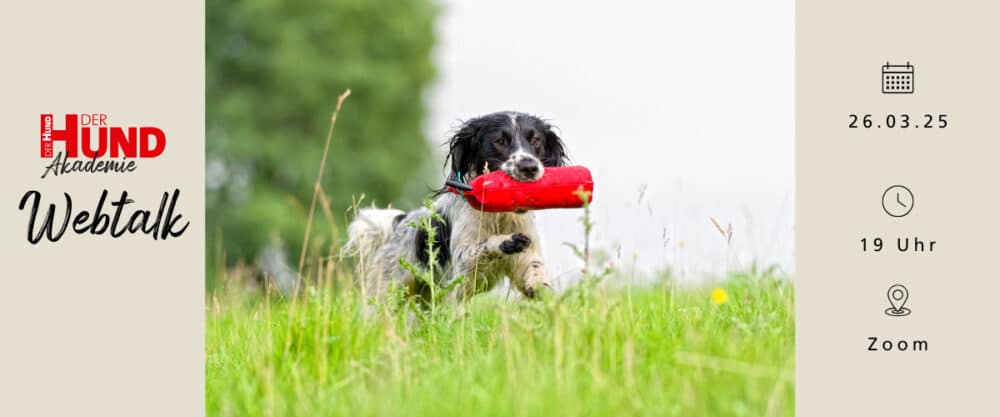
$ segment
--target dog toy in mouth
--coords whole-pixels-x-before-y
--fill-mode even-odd
[[[540,179],[530,182],[521,182],[515,180],[502,171],[497,171],[477,177],[467,184],[454,180],[447,180],[446,184],[451,192],[462,195],[473,208],[487,212],[504,212],[560,208],[578,208],[590,203],[593,199],[593,180],[590,172],[586,167],[578,166],[569,167],[547,167]]]

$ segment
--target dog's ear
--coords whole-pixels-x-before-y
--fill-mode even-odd
[[[545,139],[543,144],[544,150],[544,156],[542,159],[543,165],[547,167],[558,167],[567,165],[568,161],[564,144],[560,137],[555,132],[555,128],[550,125],[546,125],[544,135]]]
[[[482,159],[480,149],[480,123],[478,119],[474,119],[465,122],[462,126],[449,140],[449,151],[446,161],[446,165],[450,162],[451,170],[448,178],[452,178],[458,175],[468,178],[475,176],[482,169],[484,162]]]

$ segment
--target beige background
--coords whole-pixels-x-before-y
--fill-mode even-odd
[[[836,2],[798,1],[797,9],[797,406],[801,416],[970,416],[997,415],[995,400],[1000,363],[997,359],[997,308],[1000,292],[995,253],[1000,204],[995,183],[998,178],[996,118],[1000,88],[993,78],[1000,66],[998,3],[977,1],[926,2],[849,0]],[[908,113],[914,123],[925,113],[948,113],[947,129],[847,129],[850,113],[878,115]],[[882,95],[880,66],[888,60],[900,64],[910,61],[915,67],[915,95]],[[934,253],[861,253],[860,238],[880,236],[894,248],[896,236],[938,241]],[[882,211],[881,194],[892,184],[909,185],[915,196],[914,210],[905,218],[891,218]],[[867,336],[883,339],[928,340],[928,352],[868,352]],[[897,282],[909,287],[911,316],[899,318],[885,316],[887,288]]]
[[[4,142],[0,225],[4,266],[0,294],[0,416],[194,416],[203,414],[204,168],[204,6],[202,2],[119,1],[5,2],[0,11],[0,38],[3,70],[0,79],[0,134]],[[39,113],[108,113],[110,125],[150,125],[162,128],[168,137],[163,156],[138,162],[138,171],[131,174],[79,174],[39,179],[46,161],[39,158]],[[141,208],[156,210],[162,192],[182,189],[178,210],[192,224],[181,238],[159,242],[145,235],[112,239],[107,236],[68,235],[55,244],[46,241],[33,247],[26,241],[27,213],[16,209],[22,195],[31,188],[43,192],[43,199],[60,201],[64,190],[73,196],[74,209],[92,209],[104,187],[114,199],[125,189]],[[63,125],[61,116],[57,116],[57,129]]]

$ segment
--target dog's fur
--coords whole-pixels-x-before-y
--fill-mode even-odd
[[[346,249],[357,258],[358,275],[369,295],[384,296],[391,282],[406,289],[409,294],[428,299],[429,288],[413,276],[400,263],[400,258],[423,271],[433,267],[438,286],[446,287],[460,276],[466,278],[449,294],[452,299],[463,300],[494,287],[505,277],[526,296],[533,297],[544,288],[551,288],[538,242],[539,238],[532,213],[488,213],[475,210],[460,196],[441,189],[433,200],[431,209],[441,216],[430,218],[435,237],[431,243],[438,253],[435,260],[427,252],[429,233],[413,226],[430,214],[426,208],[406,212],[392,209],[362,209],[348,227],[349,241]],[[464,123],[450,140],[446,166],[450,164],[449,178],[467,181],[486,172],[502,170],[517,181],[535,181],[544,174],[544,168],[565,165],[567,159],[563,143],[550,124],[535,116],[517,112],[498,112],[472,119]]]

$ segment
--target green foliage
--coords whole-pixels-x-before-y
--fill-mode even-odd
[[[428,160],[429,146],[421,128],[424,117],[423,92],[435,75],[430,51],[434,43],[433,23],[438,10],[432,1],[339,0],[319,1],[245,0],[213,0],[206,3],[206,123],[208,166],[207,220],[210,256],[219,254],[221,246],[228,260],[248,259],[275,235],[297,256],[320,157],[337,96],[349,87],[353,92],[339,116],[322,185],[329,198],[335,223],[341,221],[353,195],[367,194],[367,202],[391,203],[405,197],[405,185],[419,182],[428,167],[414,167],[414,161]],[[318,214],[312,233],[328,242],[337,227]]]
[[[714,303],[708,289],[673,290],[669,286],[641,289],[609,289],[604,285],[586,293],[537,301],[505,300],[502,294],[475,297],[466,303],[438,305],[435,314],[412,315],[413,310],[385,307],[372,311],[350,287],[337,291],[327,279],[309,290],[294,309],[287,300],[264,297],[253,299],[221,292],[211,301],[207,322],[206,405],[207,416],[465,416],[472,415],[523,416],[786,416],[794,414],[794,323],[793,290],[791,283],[766,277],[734,276],[724,286],[729,301]]]
[[[446,295],[464,282],[464,275],[443,283],[435,277],[441,278],[447,272],[438,267],[439,248],[434,245],[437,240],[437,230],[434,226],[434,222],[444,223],[444,219],[434,206],[431,199],[427,198],[424,203],[426,214],[421,216],[415,221],[409,222],[408,226],[426,233],[426,247],[422,248],[428,255],[428,268],[419,268],[411,263],[405,258],[399,258],[400,266],[410,273],[416,281],[421,283],[428,293],[420,295],[421,309],[414,310],[418,313],[426,313],[433,314]]]

